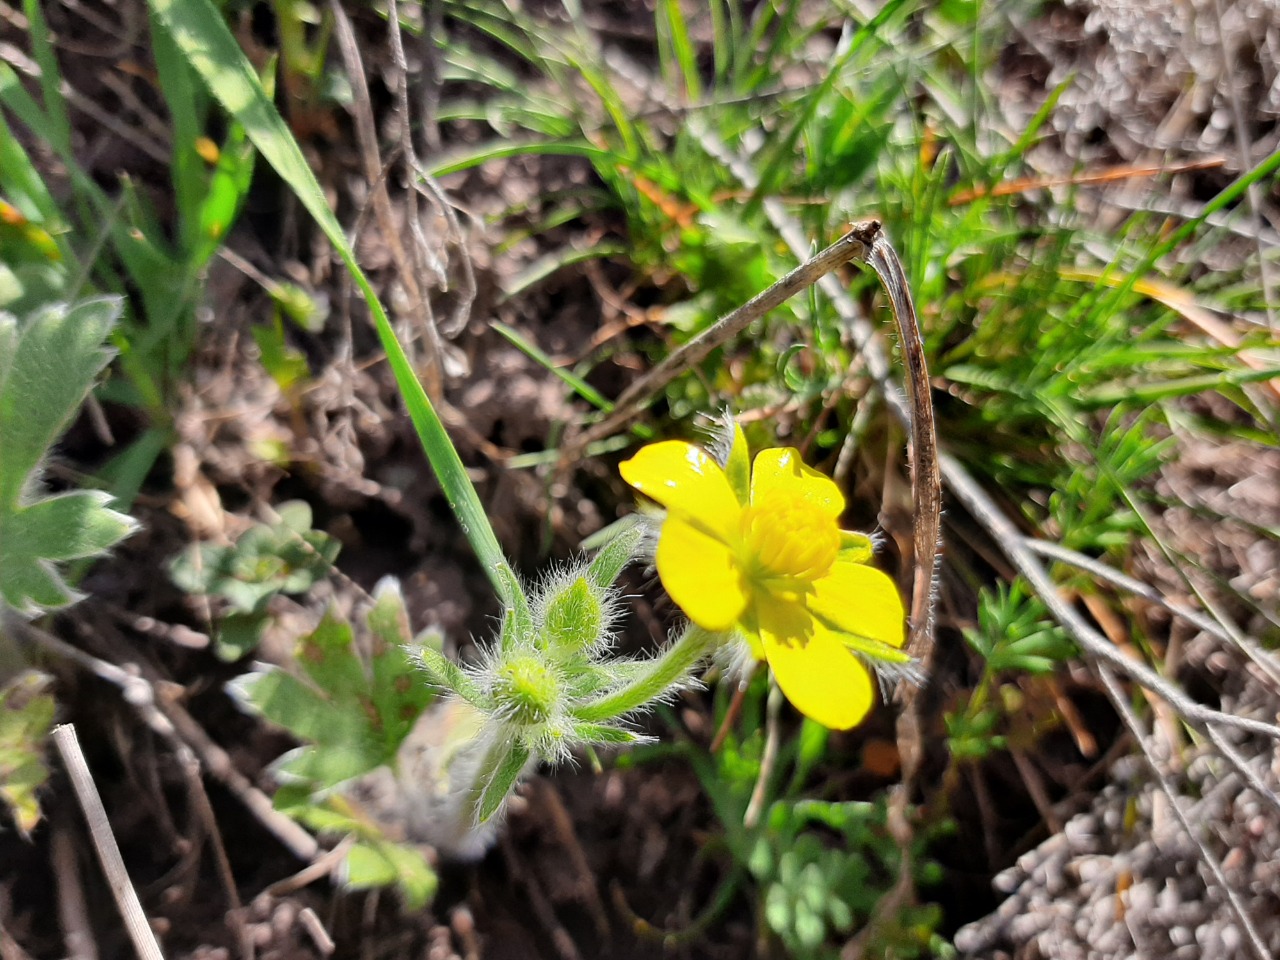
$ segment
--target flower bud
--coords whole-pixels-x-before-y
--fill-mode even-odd
[[[507,658],[498,665],[493,683],[492,696],[496,710],[514,723],[522,725],[534,725],[544,723],[553,715],[560,692],[560,684],[554,673],[541,658],[526,652]]]
[[[546,644],[553,650],[585,650],[599,640],[605,624],[605,611],[602,602],[583,575],[558,589],[550,591],[547,596],[544,614],[544,628]]]

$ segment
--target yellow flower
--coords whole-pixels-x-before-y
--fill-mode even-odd
[[[666,508],[656,552],[656,566],[665,589],[693,623],[710,632],[738,634],[749,646],[754,659],[767,661],[782,691],[803,714],[831,729],[848,729],[861,722],[874,701],[873,685],[866,661],[903,669],[910,661],[904,651],[904,611],[896,586],[886,574],[865,564],[872,552],[869,538],[838,528],[845,501],[835,482],[804,464],[793,447],[760,451],[749,468],[746,440],[735,423],[732,442],[723,465],[699,447],[678,440],[650,444],[619,466],[623,477],[631,485]]]

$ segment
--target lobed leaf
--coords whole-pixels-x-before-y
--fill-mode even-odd
[[[372,640],[369,673],[371,679],[370,696],[378,721],[385,750],[394,753],[413,728],[418,718],[435,695],[423,672],[413,660],[409,650],[414,646],[426,647],[430,637],[423,637],[415,641],[410,635],[408,618],[403,599],[395,580],[385,580],[375,588],[375,602],[367,617]]]
[[[137,527],[131,518],[106,507],[111,497],[98,491],[81,491],[40,498],[37,492],[39,468],[58,435],[65,429],[112,353],[103,344],[120,315],[120,298],[98,298],[67,305],[53,304],[40,309],[24,322],[9,314],[0,313],[0,602],[26,614],[63,606],[78,598],[55,567],[56,562],[100,555]]]

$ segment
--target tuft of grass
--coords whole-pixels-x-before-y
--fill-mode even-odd
[[[19,311],[95,293],[128,294],[113,343],[118,351],[117,373],[97,391],[102,399],[134,406],[144,414],[150,428],[122,451],[105,471],[113,490],[126,504],[132,500],[159,452],[168,445],[175,400],[197,337],[196,307],[201,303],[206,268],[239,215],[254,172],[255,152],[238,122],[226,124],[220,140],[210,138],[221,118],[181,52],[158,30],[152,36],[157,87],[170,117],[166,143],[142,134],[135,143],[168,173],[174,221],[168,224],[130,177],[122,174],[113,191],[103,187],[84,167],[73,146],[71,116],[83,99],[65,83],[40,2],[27,1],[31,57],[0,63],[0,193],[10,227],[0,232],[0,308]],[[49,183],[25,145],[41,140],[63,166],[62,183]],[[38,79],[37,93],[30,93],[13,63]]]

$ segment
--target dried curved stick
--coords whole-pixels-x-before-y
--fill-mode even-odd
[[[913,505],[914,578],[913,582],[908,653],[919,662],[926,675],[931,658],[934,602],[940,539],[941,481],[934,412],[922,336],[902,264],[882,231],[876,236],[866,263],[877,275],[889,299],[899,335],[910,409],[909,417]],[[907,685],[900,693],[909,702],[916,688]]]
[[[639,415],[653,398],[678,376],[745,329],[749,325],[840,266],[851,261],[866,262],[871,253],[874,240],[882,232],[879,220],[866,220],[853,224],[847,233],[744,304],[719,319],[625,389],[605,418],[568,440],[561,449],[561,464],[572,463],[586,446],[616,433]]]

